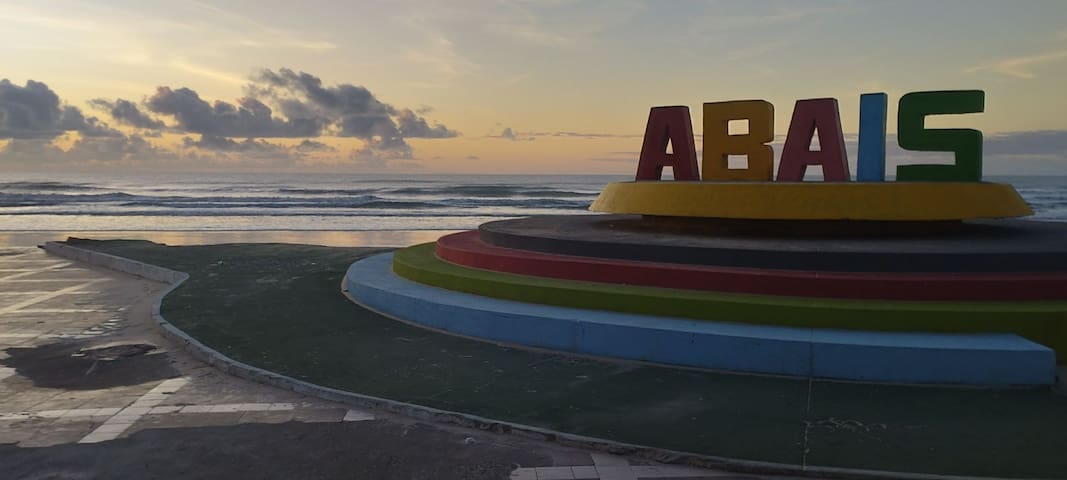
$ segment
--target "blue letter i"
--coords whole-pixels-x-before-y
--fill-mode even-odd
[[[864,182],[881,182],[885,180],[885,176],[887,97],[886,93],[873,93],[869,94],[862,94],[860,100],[860,116],[858,146],[857,181]]]

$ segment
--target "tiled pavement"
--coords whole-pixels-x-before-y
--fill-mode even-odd
[[[16,249],[0,249],[0,365],[0,425],[0,443],[16,443],[21,446],[45,446],[70,442],[91,443],[123,437],[145,428],[155,428],[256,423],[278,423],[294,420],[309,422],[336,422],[374,419],[373,413],[348,409],[344,406],[226,376],[183,355],[167,351],[167,342],[155,332],[148,320],[148,301],[162,284],[101,270],[87,268],[46,254],[34,248]],[[167,355],[169,368],[161,369],[168,377],[143,382],[109,379],[113,385],[95,385],[73,381],[64,389],[64,379],[36,379],[32,377],[51,365],[20,364],[23,351],[31,356],[36,347],[53,345],[59,342],[76,342],[81,349],[128,344],[149,344],[159,347],[142,355],[146,356]],[[128,357],[98,362],[129,363]],[[25,369],[29,375],[20,375],[19,369]],[[93,362],[82,362],[92,369]]]
[[[0,248],[0,444],[15,444],[21,447],[42,447],[73,443],[97,443],[127,437],[143,430],[284,422],[327,423],[359,422],[375,419],[376,414],[227,376],[180,351],[174,351],[150,321],[150,305],[163,284],[76,264],[47,254],[35,248]],[[656,464],[503,436],[490,441],[546,453],[546,465],[517,465],[511,479],[757,478],[738,474]],[[377,414],[387,420],[403,423],[411,420]],[[492,434],[469,432],[481,438]]]

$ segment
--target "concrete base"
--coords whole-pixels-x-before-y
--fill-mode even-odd
[[[737,324],[578,309],[506,301],[450,291],[405,280],[391,272],[392,254],[382,254],[353,263],[345,281],[352,298],[366,306],[392,316],[424,326],[481,339],[566,352],[721,370],[894,383],[975,385],[995,387],[1049,385],[1055,383],[1055,354],[1048,348],[1012,334],[951,334],[866,332]]]

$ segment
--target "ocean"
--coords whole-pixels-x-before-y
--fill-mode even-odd
[[[607,182],[630,180],[628,176],[564,175],[333,175],[311,174],[293,175],[271,174],[131,174],[109,175],[19,173],[0,176],[0,231],[12,232],[175,231],[446,231],[472,229],[487,221],[524,216],[550,214],[587,214],[589,205]],[[991,177],[986,180],[1012,183],[1036,212],[1035,219],[1067,222],[1067,176]]]

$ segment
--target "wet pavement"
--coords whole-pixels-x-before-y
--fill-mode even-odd
[[[164,284],[77,264],[31,248],[0,248],[0,478],[371,478],[512,478],[516,479],[579,478],[624,479],[653,478],[758,478],[753,476],[664,465],[576,449],[516,437],[419,422],[407,418],[358,409],[235,378],[198,361],[159,335],[150,319],[151,304]]]

